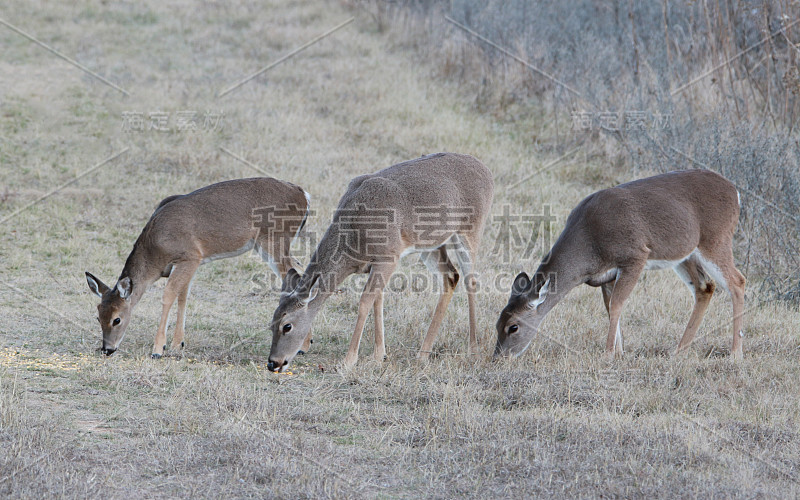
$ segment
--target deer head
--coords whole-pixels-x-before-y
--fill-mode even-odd
[[[91,291],[101,298],[101,302],[97,305],[98,313],[98,318],[102,331],[102,344],[100,350],[109,357],[116,351],[125,334],[131,315],[131,300],[132,283],[129,277],[121,278],[112,289],[90,273],[85,272],[87,282]]]
[[[537,288],[526,273],[522,272],[515,278],[508,304],[504,308],[496,325],[498,338],[493,357],[515,357],[521,355],[529,346],[549,308],[543,306],[550,290],[551,282],[550,276]]]
[[[273,371],[279,372],[284,369],[300,351],[304,341],[311,330],[314,316],[316,311],[310,309],[309,304],[316,298],[319,288],[318,276],[306,284],[302,282],[301,277],[293,267],[287,272],[282,285],[281,296],[278,307],[274,313],[271,325],[273,337],[271,349],[268,361],[268,368]]]

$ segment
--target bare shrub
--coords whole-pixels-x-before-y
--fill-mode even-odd
[[[701,167],[718,171],[736,183],[742,195],[742,216],[736,252],[751,280],[760,279],[763,292],[797,303],[800,298],[798,262],[798,210],[800,145],[793,133],[800,106],[800,78],[796,63],[800,50],[792,35],[800,30],[800,4],[776,0],[755,3],[711,2],[591,2],[547,2],[528,0],[485,2],[474,0],[353,1],[354,6],[381,10],[383,26],[393,26],[402,43],[411,43],[436,69],[440,77],[459,81],[466,96],[473,96],[476,107],[503,120],[523,123],[548,122],[548,133],[534,135],[534,140],[560,153],[579,144],[595,158],[629,176],[645,172]],[[528,62],[528,67],[446,19],[452,19]],[[636,114],[644,118],[631,128],[626,117]],[[578,126],[578,115],[589,115],[588,126]],[[598,176],[590,174],[584,182],[591,184]]]

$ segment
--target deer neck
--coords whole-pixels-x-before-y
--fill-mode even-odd
[[[301,286],[309,286],[313,283],[318,283],[318,291],[316,297],[308,304],[312,312],[316,314],[328,298],[333,295],[344,280],[349,276],[357,272],[367,264],[356,262],[351,258],[341,253],[331,242],[336,243],[337,234],[331,236],[326,233],[314,254],[301,280]]]
[[[528,298],[532,301],[539,299],[542,288],[547,284],[547,292],[542,303],[537,307],[537,311],[544,315],[566,296],[568,292],[585,281],[583,269],[576,265],[576,260],[571,252],[562,250],[557,243],[539,266],[533,278],[533,282]]]
[[[335,263],[325,262],[320,264],[313,263],[309,265],[304,274],[303,279],[306,283],[318,282],[318,291],[316,297],[308,304],[312,311],[317,312],[328,298],[335,293],[337,289],[346,278],[354,272],[345,269],[344,266],[335,265]]]
[[[127,259],[119,278],[121,280],[126,277],[130,279],[132,286],[130,301],[132,308],[136,305],[146,291],[148,287],[160,278],[164,270],[168,264],[160,262],[152,257],[141,244],[137,241]]]

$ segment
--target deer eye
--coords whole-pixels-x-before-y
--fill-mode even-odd
[[[288,323],[284,325],[282,329],[283,333],[288,333],[292,330],[293,326],[291,323]]]
[[[511,325],[508,329],[508,333],[511,334],[512,334],[518,331],[519,327],[518,325],[514,324],[515,325]]]
[[[115,318],[112,323],[114,325],[112,326],[116,326],[120,323],[121,319],[119,318]]]

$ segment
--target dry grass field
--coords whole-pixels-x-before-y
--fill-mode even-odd
[[[311,193],[313,209],[300,257],[304,264],[351,177],[425,154],[446,150],[476,155],[495,173],[494,216],[554,213],[553,241],[571,208],[588,193],[632,179],[630,172],[578,154],[545,169],[556,157],[532,145],[530,125],[499,120],[476,110],[457,85],[435,77],[438,71],[364,12],[334,1],[81,1],[69,3],[6,0],[0,17],[122,88],[129,96],[66,62],[3,24],[0,30],[0,497],[206,498],[605,497],[791,498],[800,495],[800,314],[783,304],[761,300],[757,276],[748,282],[744,361],[730,361],[730,299],[717,295],[687,356],[671,356],[691,310],[691,295],[671,271],[645,273],[623,315],[627,354],[611,365],[601,362],[607,321],[599,289],[578,287],[553,311],[527,353],[514,361],[493,363],[488,359],[496,337],[493,325],[506,301],[511,277],[521,270],[533,271],[545,250],[544,237],[526,254],[531,227],[517,225],[522,240],[503,240],[499,218],[488,225],[477,265],[482,277],[479,317],[483,354],[467,358],[467,300],[459,286],[429,363],[420,366],[414,359],[436,302],[436,291],[398,288],[385,296],[387,362],[371,361],[371,322],[367,323],[359,364],[347,373],[339,368],[354,324],[361,277],[351,277],[317,317],[312,352],[297,358],[290,374],[274,375],[265,368],[271,339],[268,326],[278,299],[266,266],[253,255],[218,261],[199,268],[188,304],[186,351],[154,362],[149,355],[158,321],[162,279],[140,301],[120,350],[111,357],[100,356],[95,296],[87,289],[84,270],[113,283],[144,224],[161,198],[223,180],[265,174],[300,184]],[[354,15],[356,21],[220,98],[220,92]],[[421,264],[407,256],[398,273],[429,275]]]

